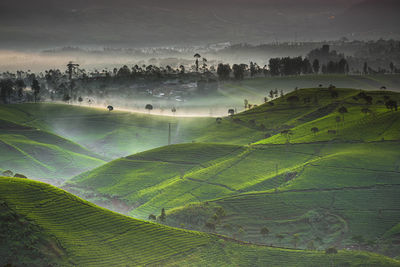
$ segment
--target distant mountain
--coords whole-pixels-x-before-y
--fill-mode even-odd
[[[29,1],[25,0],[1,0],[0,5],[0,34],[2,38],[1,47],[50,47],[56,45],[94,45],[153,46],[183,44],[192,45],[226,41],[258,43],[279,40],[321,40],[342,37],[350,32],[338,23],[333,32],[331,26],[333,17],[344,17],[343,21],[353,24],[352,13],[353,7],[361,15],[370,14],[361,7],[366,4],[356,0],[345,1],[289,0],[245,0],[207,0],[203,1],[185,0],[113,0],[72,0],[68,1],[50,0]],[[378,13],[376,23],[381,23],[382,19]]]

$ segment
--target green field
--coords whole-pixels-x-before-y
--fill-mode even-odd
[[[400,75],[339,75],[331,74],[329,75],[310,75],[294,76],[272,77],[263,77],[248,79],[246,79],[240,82],[227,82],[220,87],[219,93],[227,98],[225,101],[234,106],[241,107],[243,106],[243,99],[248,99],[250,103],[257,104],[263,103],[263,98],[268,95],[269,91],[275,89],[282,90],[286,93],[291,92],[296,88],[315,88],[322,84],[325,89],[331,84],[339,88],[350,88],[368,90],[379,90],[383,85],[389,90],[400,92]]]
[[[336,254],[326,254],[322,251],[305,251],[274,248],[237,243],[228,239],[209,234],[178,229],[138,220],[120,215],[98,207],[50,185],[25,179],[2,177],[0,181],[0,206],[4,220],[0,221],[0,235],[5,236],[9,235],[10,226],[20,233],[19,224],[30,230],[17,241],[14,237],[1,240],[0,253],[0,264],[25,265],[39,264],[46,262],[53,265],[70,266],[141,266],[145,265],[158,266],[259,266],[271,265],[278,266],[326,266],[330,264],[337,266],[399,266],[398,261],[375,254],[360,252],[340,251]],[[44,246],[48,248],[46,252],[37,249]],[[18,258],[12,253],[18,251]]]
[[[1,105],[0,114],[12,122],[42,129],[62,136],[85,147],[85,148],[106,158],[113,159],[158,147],[168,144],[168,124],[171,123],[171,143],[208,142],[213,142],[233,144],[245,144],[262,139],[263,133],[225,119],[218,125],[215,118],[189,117],[173,117],[117,111],[109,112],[105,109],[83,107],[61,104],[44,103],[40,104]]]
[[[49,132],[3,120],[0,120],[0,169],[6,170],[10,170],[15,173],[20,173],[36,179],[44,179],[51,180],[64,179],[78,174],[85,170],[88,170],[106,163],[99,156],[77,144]]]
[[[373,103],[368,105],[361,99],[354,99],[361,91],[350,89],[335,89],[339,96],[332,98],[329,89],[302,89],[273,101],[274,105],[266,104],[224,120],[260,132],[260,124],[264,125],[263,129],[270,137],[246,146],[237,146],[205,143],[168,146],[119,159],[94,170],[81,174],[65,184],[64,188],[94,202],[115,210],[123,203],[123,212],[136,218],[147,219],[150,214],[159,215],[162,208],[168,209],[168,223],[179,227],[207,231],[206,223],[215,224],[216,231],[236,238],[260,243],[305,248],[310,244],[321,249],[331,246],[353,249],[358,246],[364,249],[377,250],[392,256],[399,255],[398,245],[382,241],[383,235],[400,221],[400,210],[396,209],[398,188],[400,184],[400,133],[398,125],[399,112],[389,110],[380,103],[385,95],[398,100],[399,94],[391,92],[373,91],[366,93],[373,97]],[[318,103],[304,103],[290,104],[285,100],[295,94],[299,99],[317,97]],[[283,202],[297,211],[278,205],[269,199],[276,194],[285,196]],[[343,115],[336,110],[345,104],[348,110],[343,121],[338,126],[335,117]],[[225,199],[240,197],[242,205],[237,208],[230,204],[225,207]],[[246,198],[258,193],[262,208],[251,201],[246,205]],[[268,238],[260,237],[260,231],[264,226],[275,230]],[[220,218],[215,210],[220,205],[228,215]],[[321,220],[314,227],[321,228],[318,232],[308,220],[315,217]],[[289,139],[279,132],[289,128],[293,133]],[[370,210],[363,207],[367,200],[376,198],[376,202],[370,203]],[[298,192],[304,192],[306,205],[296,196]],[[333,135],[325,133],[329,129],[337,129],[337,134]],[[275,207],[288,211],[281,217]],[[309,130],[315,126],[322,130],[315,134]],[[367,106],[371,113],[366,115],[360,110]],[[354,240],[361,236],[363,240],[358,243]],[[329,206],[333,200],[337,206]],[[214,203],[209,208],[206,203]],[[294,246],[293,234],[296,242]]]
[[[400,102],[400,94],[389,91],[362,91],[355,89],[308,88],[296,90],[286,95],[233,116],[225,117],[218,124],[215,118],[166,117],[59,104],[0,105],[0,150],[0,171],[11,170],[38,180],[63,181],[62,188],[90,202],[137,219],[126,217],[100,208],[53,187],[27,180],[3,178],[0,197],[8,205],[2,206],[4,218],[15,217],[29,224],[28,231],[18,225],[11,224],[13,230],[29,240],[27,247],[36,248],[26,252],[27,258],[36,253],[50,260],[85,266],[94,265],[125,265],[132,262],[136,265],[230,265],[262,266],[266,264],[297,267],[299,260],[306,266],[332,265],[361,264],[369,261],[378,263],[383,257],[354,251],[361,250],[377,252],[395,258],[400,257],[399,234],[400,212],[399,206],[400,172],[400,113],[385,106],[384,102],[390,99]],[[165,208],[167,212],[167,221],[154,220],[186,231],[136,219],[151,221]],[[262,245],[248,245],[211,235],[187,230],[219,233],[234,239],[247,241]],[[322,251],[330,247],[350,250],[328,257]],[[254,79],[242,83],[254,83],[254,93],[265,81]],[[172,123],[172,145],[168,146],[168,123]],[[233,84],[250,93],[252,89],[241,84]],[[72,224],[66,217],[82,218]],[[229,84],[224,84],[220,91],[228,90]],[[346,107],[347,112],[339,113],[340,107]],[[283,249],[266,248],[270,245]]]

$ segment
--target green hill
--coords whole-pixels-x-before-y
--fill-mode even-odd
[[[377,90],[384,86],[391,90],[399,92],[400,90],[400,75],[381,75],[377,74],[373,75],[344,75],[331,74],[327,75],[312,75],[272,77],[262,77],[247,79],[240,82],[226,82],[220,86],[219,93],[223,95],[226,99],[220,100],[226,102],[233,106],[243,107],[243,99],[248,99],[250,103],[257,104],[262,103],[264,97],[268,95],[269,91],[275,89],[282,90],[286,93],[291,91],[295,88],[315,88],[322,84],[325,88],[332,84],[339,88],[349,88],[362,89],[370,91]]]
[[[340,251],[336,254],[326,254],[321,251],[306,251],[282,249],[236,243],[228,239],[208,234],[177,229],[152,223],[137,220],[102,209],[59,189],[46,184],[25,179],[13,178],[0,178],[0,200],[1,216],[6,219],[0,221],[0,236],[9,236],[10,229],[21,235],[11,235],[11,238],[1,239],[0,246],[0,264],[22,265],[45,264],[68,266],[125,266],[130,265],[141,266],[145,265],[182,266],[230,266],[234,265],[247,266],[324,266],[331,264],[342,266],[399,266],[398,261],[374,254],[361,252]],[[26,232],[21,229],[20,225],[24,225]]]
[[[89,150],[109,159],[113,159],[162,146],[168,144],[168,124],[171,123],[171,143],[208,142],[235,144],[245,144],[263,139],[263,131],[256,130],[224,119],[218,124],[215,118],[189,117],[173,117],[117,111],[118,107],[112,112],[102,109],[61,104],[39,103],[34,104],[4,105],[0,106],[0,114],[12,122],[42,129],[64,137],[83,146]]]
[[[99,204],[112,208],[113,200],[120,200],[128,206],[127,210],[132,216],[145,219],[151,214],[158,214],[162,208],[170,209],[193,202],[212,200],[216,198],[254,191],[331,188],[372,186],[376,184],[400,184],[398,156],[399,142],[357,143],[335,143],[276,145],[261,145],[245,147],[210,144],[192,144],[168,146],[111,162],[92,171],[79,175],[65,185],[66,189]]]
[[[249,110],[224,120],[257,131],[261,129],[272,136],[249,146],[223,146],[216,144],[189,144],[164,147],[117,160],[76,177],[65,185],[66,189],[97,203],[116,210],[122,205],[125,213],[138,218],[147,219],[150,214],[159,214],[162,208],[167,209],[170,225],[206,231],[214,224],[217,232],[254,242],[305,248],[310,244],[320,248],[326,248],[332,245],[344,248],[360,247],[397,256],[398,245],[394,242],[389,249],[376,242],[399,221],[400,212],[396,208],[400,169],[398,153],[399,149],[398,112],[389,110],[381,103],[388,98],[398,100],[400,94],[382,91],[365,93],[372,98],[371,104],[366,104],[365,95],[358,90],[317,88],[298,90],[286,96]],[[259,194],[260,207],[251,201],[237,209],[231,204],[225,205],[224,200],[240,196],[243,203],[253,194]],[[264,227],[275,230],[268,239],[260,238],[260,230]],[[337,111],[340,106],[346,106],[348,111],[344,116]],[[304,192],[307,206],[297,197],[299,192]],[[220,218],[218,206],[222,207],[228,215]],[[293,134],[288,137],[280,132],[290,128]],[[326,129],[336,129],[336,135],[325,134]],[[269,202],[275,194],[286,198]],[[296,95],[299,99],[293,103],[286,100]],[[313,126],[322,130],[314,134],[310,131]],[[280,209],[288,210],[283,217],[279,215]],[[369,114],[362,113],[361,108],[369,108]],[[337,116],[341,118],[340,125],[335,121]],[[368,203],[368,199],[376,199],[375,203]],[[280,202],[287,203],[287,207],[278,205]],[[206,203],[217,203],[209,208]],[[366,209],[365,202],[372,206]],[[309,223],[315,219],[318,223]]]
[[[0,120],[0,169],[13,171],[15,173],[21,173],[27,176],[38,179],[49,179],[54,180],[67,178],[106,163],[95,154],[72,142],[61,137],[45,131],[4,120]]]

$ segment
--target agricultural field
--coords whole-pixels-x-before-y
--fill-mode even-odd
[[[168,144],[168,127],[171,122],[171,143],[212,142],[235,144],[245,144],[263,139],[263,132],[240,125],[224,119],[217,124],[216,118],[208,117],[177,117],[135,113],[115,110],[111,112],[105,109],[87,107],[62,104],[43,103],[39,104],[21,104],[1,106],[0,112],[8,121],[45,130],[64,137],[107,159],[114,159]]]
[[[55,134],[35,128],[3,120],[0,120],[0,168],[4,171],[9,170],[14,173],[19,173],[35,179],[40,179],[51,180],[56,183],[63,180],[76,175],[85,170],[89,170],[105,163],[102,157],[88,150],[77,144]]]
[[[308,75],[300,76],[268,77],[259,77],[251,79],[245,79],[239,83],[235,82],[227,82],[220,87],[218,93],[228,98],[232,106],[243,107],[243,99],[248,99],[250,103],[257,104],[263,103],[263,98],[268,95],[270,90],[283,90],[285,94],[292,91],[296,88],[314,88],[321,85],[325,88],[329,87],[329,85],[334,85],[338,88],[353,88],[358,90],[361,89],[369,91],[374,91],[378,90],[383,86],[392,91],[400,92],[400,75],[381,75],[377,74],[371,75],[342,75],[329,74],[325,75]]]
[[[40,183],[14,178],[4,178],[8,188],[16,186],[37,195],[36,188],[49,193],[35,201],[34,195],[18,193],[30,206],[24,211],[24,204],[12,204],[22,210],[4,208],[7,217],[28,218],[38,223],[30,224],[29,232],[33,240],[41,232],[47,232],[34,247],[53,247],[48,250],[39,250],[50,262],[70,259],[68,264],[97,265],[101,262],[119,265],[134,262],[138,265],[170,265],[179,264],[199,266],[212,262],[217,266],[242,265],[262,266],[265,261],[290,266],[301,256],[301,262],[320,265],[327,260],[324,250],[333,247],[344,250],[329,258],[339,265],[350,262],[349,257],[356,257],[351,264],[387,260],[383,257],[355,251],[362,250],[379,253],[396,259],[400,254],[398,243],[400,215],[399,205],[400,167],[400,120],[398,111],[384,104],[389,100],[400,101],[400,94],[392,91],[367,91],[332,87],[300,89],[240,113],[222,118],[172,117],[107,110],[54,103],[2,105],[0,109],[2,115],[0,139],[4,148],[0,169],[26,174],[31,178],[56,184],[70,193]],[[122,255],[131,255],[130,249],[144,251],[154,244],[150,241],[138,244],[139,240],[159,240],[160,254],[148,252],[121,260]],[[75,215],[82,218],[78,225],[57,227],[66,217]],[[81,203],[79,208],[62,205],[64,200],[43,200],[54,195]],[[141,236],[128,230],[139,226],[152,233],[148,236]],[[49,207],[42,215],[28,212],[31,207]],[[101,251],[120,249],[113,259],[105,258],[107,254]],[[169,122],[172,126],[171,137],[172,145],[167,146]],[[61,219],[44,219],[53,214],[59,214]],[[62,211],[53,211],[55,203],[63,207]],[[139,237],[138,241],[128,246],[126,241]],[[96,232],[104,233],[97,240],[92,235]],[[95,242],[102,244],[102,248],[95,252]],[[70,229],[74,235],[64,233],[60,229]],[[162,209],[166,211],[166,218],[161,220]],[[104,208],[123,214],[127,217],[108,211]],[[2,201],[11,202],[13,196]],[[157,232],[168,231],[157,237]],[[91,219],[103,222],[94,224]],[[344,106],[347,112],[339,112]]]
[[[206,233],[178,229],[130,218],[98,207],[75,196],[47,184],[26,179],[3,177],[0,180],[0,200],[1,216],[7,219],[1,221],[0,230],[1,236],[9,234],[9,221],[16,232],[21,233],[18,225],[23,225],[30,230],[17,241],[13,238],[2,239],[0,264],[5,265],[11,262],[17,265],[43,264],[45,260],[47,264],[65,266],[123,266],[127,265],[172,266],[180,265],[191,266],[230,266],[234,265],[259,266],[270,264],[277,266],[318,266],[331,264],[343,266],[357,266],[365,264],[377,266],[399,266],[399,261],[371,253],[340,250],[335,254],[327,254],[322,251],[308,251],[284,249],[253,245],[241,242],[236,242],[228,238]],[[23,246],[29,246],[36,249],[27,250]],[[18,259],[13,255],[16,250],[19,254]],[[48,248],[38,250],[41,246]],[[39,257],[46,256],[42,261]]]

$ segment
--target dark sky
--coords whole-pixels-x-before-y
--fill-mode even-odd
[[[334,39],[344,36],[355,39],[377,38],[382,37],[387,38],[399,36],[399,1],[395,0],[249,0],[88,0],[72,0],[68,1],[52,0],[0,0],[0,48],[31,48],[70,45],[131,46],[194,45],[229,41],[233,43],[246,42],[254,43],[293,40],[301,41]]]

